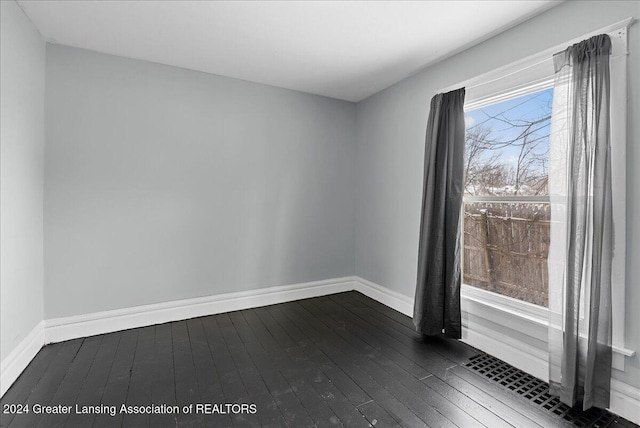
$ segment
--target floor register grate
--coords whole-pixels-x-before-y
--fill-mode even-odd
[[[576,408],[572,408],[565,404],[560,402],[558,398],[550,395],[548,391],[548,383],[532,376],[492,356],[485,354],[473,356],[465,366],[470,369],[511,390],[533,402],[539,406],[561,417],[579,427],[609,427],[618,417],[605,410],[592,408],[584,412]]]

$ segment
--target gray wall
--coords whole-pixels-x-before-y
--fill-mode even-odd
[[[430,99],[438,90],[510,63],[630,16],[640,18],[640,2],[591,1],[577,2],[564,3],[492,39],[433,66],[357,104],[356,253],[356,274],[412,298],[415,288],[423,171],[424,141]],[[637,77],[640,73],[640,25],[636,24],[630,29],[629,84],[629,144],[627,150],[627,244],[626,347],[640,351],[640,313],[637,309],[640,305],[640,240],[640,170],[634,167],[640,163],[640,124],[639,120],[640,90]],[[640,360],[636,357],[628,360],[626,374],[616,373],[619,378],[640,388]]]
[[[2,359],[42,318],[42,225],[44,221],[46,319],[165,301],[356,274],[411,297],[414,293],[426,117],[430,98],[439,89],[489,71],[628,16],[640,17],[639,2],[568,2],[471,49],[438,64],[358,104],[353,104],[191,71],[53,45],[47,47],[46,100],[43,129],[44,45],[14,2],[2,3],[2,236],[1,337]],[[640,147],[628,145],[627,282],[627,347],[640,350],[638,306],[640,302],[640,225],[640,172],[633,167],[640,162]],[[637,120],[640,91],[636,77],[629,82],[629,141],[640,140],[640,125]],[[630,30],[630,77],[640,74],[638,24]],[[639,387],[640,365],[637,358],[627,361],[627,372],[616,376]],[[45,188],[43,217],[43,131],[46,136]]]
[[[355,270],[354,204],[355,104],[156,64],[55,45],[47,45],[45,126],[46,140],[44,223],[45,227],[45,318],[60,317],[166,301],[351,275]]]
[[[0,220],[0,359],[4,359],[16,346],[43,318],[43,180],[45,45],[40,35],[14,1],[1,1],[0,7]]]

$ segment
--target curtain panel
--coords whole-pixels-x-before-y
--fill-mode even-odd
[[[436,94],[431,101],[425,145],[425,158],[422,207],[418,259],[418,268],[413,321],[417,331],[425,335],[442,335],[452,338],[461,338],[461,313],[460,308],[461,260],[460,247],[461,220],[460,216],[463,191],[463,160],[465,139],[464,110],[465,89],[461,88],[444,94]]]
[[[554,56],[555,76],[550,151],[549,186],[551,206],[551,244],[549,256],[549,360],[550,392],[560,397],[561,401],[572,406],[581,401],[584,410],[593,406],[605,408],[609,405],[612,351],[611,346],[611,305],[612,213],[609,112],[610,86],[609,63],[611,43],[608,35],[599,35],[572,46]]]

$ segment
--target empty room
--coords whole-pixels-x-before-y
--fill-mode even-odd
[[[640,28],[640,1],[479,0],[475,1],[391,1],[1,0],[0,8],[0,427],[637,427],[640,421],[640,195]]]

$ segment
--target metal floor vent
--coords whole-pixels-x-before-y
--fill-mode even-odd
[[[539,406],[561,417],[579,427],[592,427],[596,428],[607,427],[615,421],[617,417],[606,410],[592,408],[584,412],[560,402],[558,398],[550,395],[548,391],[548,383],[532,376],[490,355],[483,354],[472,357],[465,366],[474,371],[532,401]]]

